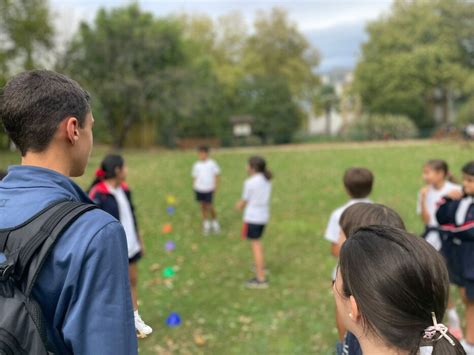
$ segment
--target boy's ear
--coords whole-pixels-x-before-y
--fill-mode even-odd
[[[79,122],[77,118],[75,117],[70,117],[65,120],[66,130],[66,137],[72,145],[75,145],[79,138]]]

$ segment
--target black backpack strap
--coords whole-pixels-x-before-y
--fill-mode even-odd
[[[45,209],[32,219],[11,231],[7,237],[6,246],[7,264],[13,265],[13,272],[12,277],[18,282],[22,281],[24,286],[24,293],[28,298],[31,293],[32,289],[45,260],[50,253],[56,241],[67,228],[79,217],[86,212],[96,208],[96,206],[79,202],[65,201],[61,201]]]

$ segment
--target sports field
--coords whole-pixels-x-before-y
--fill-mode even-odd
[[[139,342],[141,354],[332,354],[336,339],[331,283],[331,272],[336,262],[330,254],[329,244],[322,237],[330,212],[347,200],[341,181],[344,170],[351,166],[367,166],[376,176],[373,200],[389,205],[400,213],[411,231],[418,233],[423,229],[415,213],[417,191],[421,185],[421,168],[424,161],[431,158],[442,158],[448,161],[454,174],[459,178],[461,165],[473,157],[471,148],[462,144],[439,142],[410,142],[405,143],[354,145],[323,145],[217,151],[212,155],[222,168],[222,183],[217,196],[217,207],[223,229],[222,236],[203,237],[200,232],[199,210],[193,199],[190,170],[196,156],[194,152],[128,151],[124,153],[129,169],[129,183],[133,191],[142,233],[146,244],[146,256],[140,264],[141,317],[154,328],[153,336]],[[252,276],[250,247],[240,237],[241,215],[233,209],[239,198],[245,173],[246,159],[252,154],[261,154],[266,158],[275,176],[272,204],[272,219],[266,232],[264,244],[271,288],[264,290],[248,290],[242,284]],[[88,186],[105,150],[99,149],[93,154],[86,177],[77,180],[84,187]],[[171,217],[166,214],[166,194],[173,194],[177,200],[176,214]],[[180,313],[182,324],[175,328],[166,327],[165,320],[170,312]],[[0,168],[19,160],[16,155],[2,152],[0,156]],[[161,273],[168,266],[174,267],[177,274],[169,281],[165,281]],[[176,242],[176,249],[170,253],[165,252],[165,243],[169,240]],[[171,222],[174,230],[169,235],[162,234],[162,225]]]

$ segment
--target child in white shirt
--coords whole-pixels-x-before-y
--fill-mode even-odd
[[[332,212],[324,235],[325,239],[331,242],[331,252],[334,257],[338,258],[341,245],[340,244],[340,237],[341,233],[340,220],[341,216],[346,209],[354,204],[362,202],[368,203],[372,202],[368,198],[372,190],[374,179],[373,173],[369,170],[365,168],[352,167],[346,170],[343,179],[345,189],[350,198],[345,204]],[[340,340],[342,341],[346,330],[338,316],[336,311],[336,322]],[[335,273],[336,269],[334,269],[332,277],[335,281]]]
[[[438,209],[438,204],[442,199],[453,191],[459,192],[459,197],[462,197],[462,187],[448,180],[450,174],[448,164],[443,160],[436,159],[427,161],[423,167],[423,180],[426,185],[421,189],[418,195],[417,208],[417,212],[420,216],[425,226],[425,232],[423,236],[438,252],[441,248],[441,240],[437,228],[439,225],[436,219],[436,213]]]
[[[263,249],[260,241],[270,216],[269,207],[271,195],[272,185],[270,181],[272,177],[271,172],[267,169],[265,160],[257,155],[249,159],[247,170],[250,177],[245,180],[242,198],[237,204],[237,209],[240,210],[244,209],[244,214],[243,218],[244,224],[242,232],[242,236],[252,242],[252,248],[255,261],[256,277],[250,280],[246,284],[248,288],[268,288],[268,282],[265,276]]]
[[[445,160],[436,159],[427,161],[424,165],[422,176],[423,180],[426,185],[421,189],[418,195],[417,208],[417,212],[420,216],[425,226],[425,231],[423,235],[426,241],[432,245],[436,250],[440,251],[442,246],[439,230],[439,224],[436,218],[436,214],[440,203],[445,196],[454,196],[458,198],[463,197],[462,187],[449,181],[450,174],[448,165]],[[459,339],[463,337],[460,320],[454,304],[450,297],[447,311],[449,332]]]
[[[220,226],[218,221],[216,212],[213,205],[213,200],[219,183],[220,169],[218,165],[214,160],[209,158],[209,148],[206,146],[201,146],[198,150],[198,154],[199,160],[194,164],[192,169],[193,187],[196,196],[196,200],[200,203],[203,223],[203,234],[208,235],[211,231],[217,234],[220,233]]]

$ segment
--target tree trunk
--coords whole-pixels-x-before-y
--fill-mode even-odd
[[[326,127],[326,135],[330,136],[332,134],[331,129],[331,106],[329,105],[328,104],[325,108]]]

